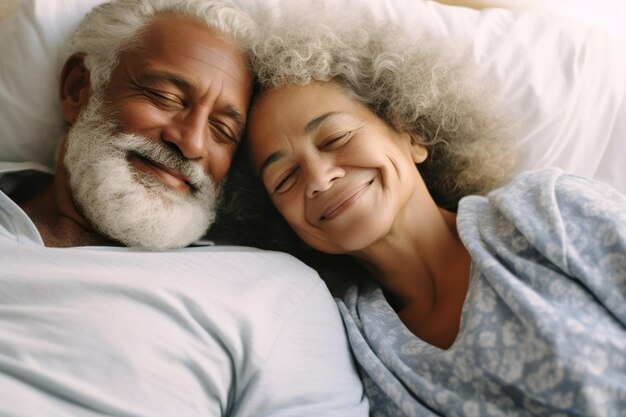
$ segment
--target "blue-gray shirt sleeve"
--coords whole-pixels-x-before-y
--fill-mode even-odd
[[[482,251],[477,247],[481,245],[491,252],[517,252],[517,257],[535,259],[548,267],[552,267],[581,284],[626,325],[626,197],[606,184],[586,178],[567,174],[556,168],[533,172],[520,176],[508,186],[494,191],[487,198],[471,196],[461,201],[459,230],[467,246],[473,248],[476,254],[474,260],[488,260],[493,257],[476,256]],[[530,274],[535,265],[529,264],[526,273]]]

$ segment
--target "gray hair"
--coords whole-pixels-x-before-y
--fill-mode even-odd
[[[233,40],[246,52],[253,36],[254,22],[248,14],[227,0],[114,0],[96,7],[85,16],[61,54],[61,65],[73,54],[81,53],[85,55],[85,64],[90,73],[90,81],[94,91],[101,90],[108,82],[112,73],[118,62],[120,53],[125,49],[134,46],[140,37],[140,32],[149,22],[151,18],[168,13],[173,13],[196,19],[215,31],[220,35]]]
[[[399,28],[384,27],[369,16],[351,12],[352,20],[343,12],[339,20],[301,11],[299,15],[283,20],[274,26],[267,26],[263,35],[253,47],[251,62],[256,78],[257,97],[267,91],[287,85],[305,85],[315,81],[332,81],[343,87],[348,93],[369,107],[396,130],[409,132],[413,140],[426,146],[429,152],[427,160],[418,167],[432,195],[439,206],[455,211],[460,197],[471,194],[483,194],[508,180],[513,162],[512,129],[498,108],[496,96],[483,80],[479,80],[467,57],[455,50],[452,42],[421,37],[407,33]]]

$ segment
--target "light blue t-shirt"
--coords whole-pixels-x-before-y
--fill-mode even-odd
[[[213,246],[154,252],[115,247],[45,248],[32,222],[4,193],[0,193],[0,417],[56,417],[119,416],[129,417],[260,416],[292,417],[311,416],[368,416],[368,407],[337,308],[325,285],[314,271],[289,255],[241,247]],[[16,171],[19,167],[0,164],[0,172]]]
[[[511,184],[484,197],[474,196],[461,200],[457,220],[459,233],[472,258],[469,289],[463,308],[459,334],[450,349],[441,350],[418,339],[403,324],[387,302],[379,286],[369,281],[349,289],[339,303],[357,361],[362,372],[373,416],[468,416],[479,417],[502,416],[626,416],[626,198],[606,185],[550,169],[522,175]]]

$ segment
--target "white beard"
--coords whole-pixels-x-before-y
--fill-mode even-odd
[[[164,143],[133,134],[119,133],[114,123],[103,116],[101,97],[94,95],[68,134],[64,163],[68,170],[73,198],[81,211],[98,233],[127,246],[154,249],[164,249],[186,246],[200,238],[214,221],[217,201],[219,193],[212,180],[197,163],[184,158],[181,153]],[[187,178],[193,189],[188,193],[178,191],[159,182],[153,175],[134,169],[127,160],[131,152],[180,172]]]

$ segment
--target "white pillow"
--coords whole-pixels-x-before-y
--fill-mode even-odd
[[[444,36],[468,49],[484,75],[497,84],[505,98],[505,106],[519,124],[522,137],[519,143],[520,158],[516,171],[552,166],[558,166],[573,173],[605,180],[626,194],[626,173],[622,160],[626,152],[626,60],[621,50],[612,43],[607,31],[541,12],[503,9],[476,10],[417,0],[331,0],[346,10],[356,7],[367,7],[382,19],[391,19],[396,24],[405,24],[417,31]],[[58,109],[57,52],[84,14],[94,5],[105,0],[21,0],[15,14],[0,23],[0,160],[7,161],[31,160],[50,165],[53,159],[53,153],[62,130],[62,122]],[[236,0],[247,7],[268,6],[280,14],[281,4],[291,0]]]
[[[63,130],[64,123],[59,110],[58,62],[57,57],[61,47],[71,34],[81,19],[93,6],[106,0],[21,0],[15,9],[15,13],[0,22],[0,160],[16,162],[25,161],[33,161],[52,166],[56,147]]]

